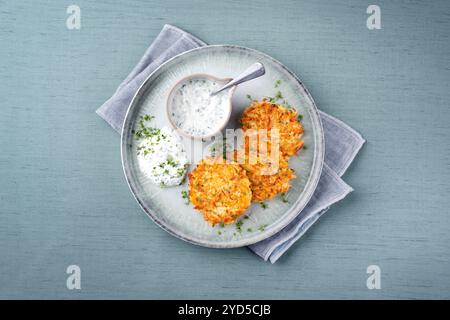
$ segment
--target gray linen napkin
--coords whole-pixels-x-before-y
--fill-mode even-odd
[[[341,178],[353,160],[365,141],[360,134],[341,121],[319,110],[324,130],[325,148],[325,154],[324,165],[318,185],[312,197],[307,205],[291,223],[278,233],[271,237],[250,246],[250,249],[263,258],[273,263],[297,241],[320,217],[324,213],[328,210],[331,205],[343,199],[353,189],[344,182]]]
[[[341,200],[353,190],[341,178],[353,160],[365,141],[360,134],[341,121],[323,112],[320,112],[324,130],[325,140],[325,161],[322,173],[316,190],[308,204],[288,226],[273,236],[248,247],[254,252],[265,260],[273,263],[297,241],[331,205]],[[160,33],[145,53],[137,65],[119,86],[113,96],[104,103],[96,112],[101,117],[116,130],[120,133],[128,106],[137,90],[146,78],[159,66],[172,57],[188,50],[202,46],[207,44],[192,35],[176,27],[169,25],[165,25]]]

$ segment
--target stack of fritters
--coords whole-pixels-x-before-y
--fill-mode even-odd
[[[274,197],[279,193],[289,191],[289,181],[295,178],[293,170],[289,168],[288,159],[303,147],[301,136],[303,128],[297,118],[297,112],[279,105],[264,100],[260,102],[254,101],[244,112],[241,119],[242,128],[245,134],[245,140],[243,148],[233,151],[227,159],[216,157],[210,157],[203,159],[189,175],[189,197],[195,208],[204,214],[204,219],[213,225],[219,223],[228,224],[233,222],[241,216],[250,205],[251,201],[260,202]],[[257,144],[250,142],[251,138],[256,138]],[[262,148],[261,141],[267,146]]]
[[[267,135],[267,137],[258,136],[258,140],[256,153],[258,157],[257,161],[249,161],[253,159],[249,155],[252,149],[254,152],[254,144],[251,144],[247,136],[245,140],[245,152],[246,158],[244,162],[240,161],[247,174],[251,183],[252,195],[253,193],[252,201],[259,202],[272,198],[280,192],[287,192],[289,189],[289,181],[295,178],[294,171],[288,167],[288,158],[298,152],[303,146],[303,140],[300,138],[303,133],[303,127],[299,121],[297,112],[279,105],[264,100],[260,102],[255,101],[245,110],[241,118],[242,127],[245,133],[251,131],[250,137],[255,135]],[[275,140],[279,145],[279,154],[273,154],[271,141]],[[261,152],[259,148],[261,141],[266,144],[265,152]],[[276,133],[278,137],[272,137]]]

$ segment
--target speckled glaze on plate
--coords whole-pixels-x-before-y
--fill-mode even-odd
[[[149,76],[138,90],[130,104],[123,126],[121,138],[121,153],[123,167],[127,182],[136,200],[149,217],[165,230],[178,238],[197,245],[216,248],[231,248],[249,245],[265,239],[278,232],[296,217],[298,213],[306,206],[316,187],[321,173],[324,155],[324,147],[323,130],[318,111],[311,96],[299,79],[282,64],[269,56],[252,49],[227,45],[215,45],[194,49],[174,57],[162,65]],[[239,128],[239,118],[243,111],[249,104],[248,94],[255,99],[276,95],[276,91],[281,90],[285,99],[303,115],[302,121],[305,131],[303,138],[308,149],[301,150],[298,156],[290,157],[289,164],[295,171],[297,178],[291,181],[291,188],[287,194],[288,203],[283,202],[280,197],[267,201],[267,209],[258,204],[252,204],[247,211],[248,219],[244,219],[239,232],[234,224],[223,227],[218,226],[212,227],[203,218],[202,214],[193,209],[192,205],[186,205],[180,193],[188,188],[188,182],[176,187],[162,188],[151,183],[138,166],[136,151],[136,141],[132,131],[136,129],[139,117],[145,114],[154,115],[153,126],[170,126],[166,111],[166,99],[172,87],[182,78],[197,73],[205,73],[221,78],[232,78],[256,61],[263,63],[266,69],[266,75],[238,86],[233,96],[233,109],[227,129]],[[187,171],[192,170],[201,157],[200,153]],[[192,146],[190,140],[184,140],[188,153]],[[201,141],[194,141],[203,148],[208,148],[208,144]],[[283,80],[280,88],[275,88],[274,84],[278,80]]]

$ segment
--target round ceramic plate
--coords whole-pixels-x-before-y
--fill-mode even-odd
[[[183,240],[199,245],[217,248],[227,248],[238,247],[252,244],[272,236],[293,220],[309,201],[317,185],[322,169],[324,153],[323,131],[317,108],[311,96],[298,78],[283,65],[269,56],[255,50],[242,47],[223,45],[216,45],[194,49],[174,57],[162,65],[147,78],[136,94],[129,107],[123,126],[121,141],[122,164],[127,181],[134,196],[146,214],[162,228],[171,234]],[[213,227],[204,220],[202,215],[183,199],[182,192],[188,190],[188,181],[177,187],[162,187],[152,184],[139,167],[136,148],[137,142],[133,134],[137,127],[140,116],[147,114],[155,117],[151,125],[159,127],[170,126],[166,113],[166,99],[172,87],[181,79],[192,74],[205,73],[221,78],[233,78],[257,60],[266,67],[266,75],[238,86],[232,99],[233,111],[227,129],[239,128],[239,118],[243,111],[249,104],[248,94],[254,99],[261,99],[268,96],[274,96],[279,89],[284,97],[303,117],[302,122],[305,132],[303,136],[306,148],[302,149],[297,156],[290,157],[289,166],[295,170],[296,178],[291,181],[291,187],[284,200],[279,196],[271,200],[266,201],[264,206],[258,203],[253,204],[246,210],[247,218],[241,220],[242,224],[239,229],[235,224]],[[207,148],[211,142],[194,141],[202,148]],[[193,144],[185,140],[185,146],[189,151]],[[281,80],[279,87],[275,89],[275,83]],[[194,160],[188,170],[195,168]]]

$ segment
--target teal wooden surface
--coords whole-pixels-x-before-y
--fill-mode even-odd
[[[450,105],[450,3],[446,1],[263,1],[81,1],[1,1],[0,6],[0,228],[0,298],[363,298],[450,298]],[[172,237],[160,229],[143,214],[128,189],[122,173],[119,151],[119,137],[94,112],[113,92],[165,23],[172,23],[193,33],[207,42],[243,45],[263,51],[282,61],[302,78],[321,109],[343,120],[362,133],[368,142],[344,178],[355,190],[349,197],[334,207],[274,265],[264,262],[247,249],[217,250],[192,246]],[[82,271],[81,290],[66,289],[66,266],[78,264]],[[372,264],[380,265],[382,290],[368,290],[366,286],[366,267]],[[66,7],[76,3],[81,9],[81,30],[66,29]],[[368,30],[366,9],[372,3],[381,7],[382,30]]]

